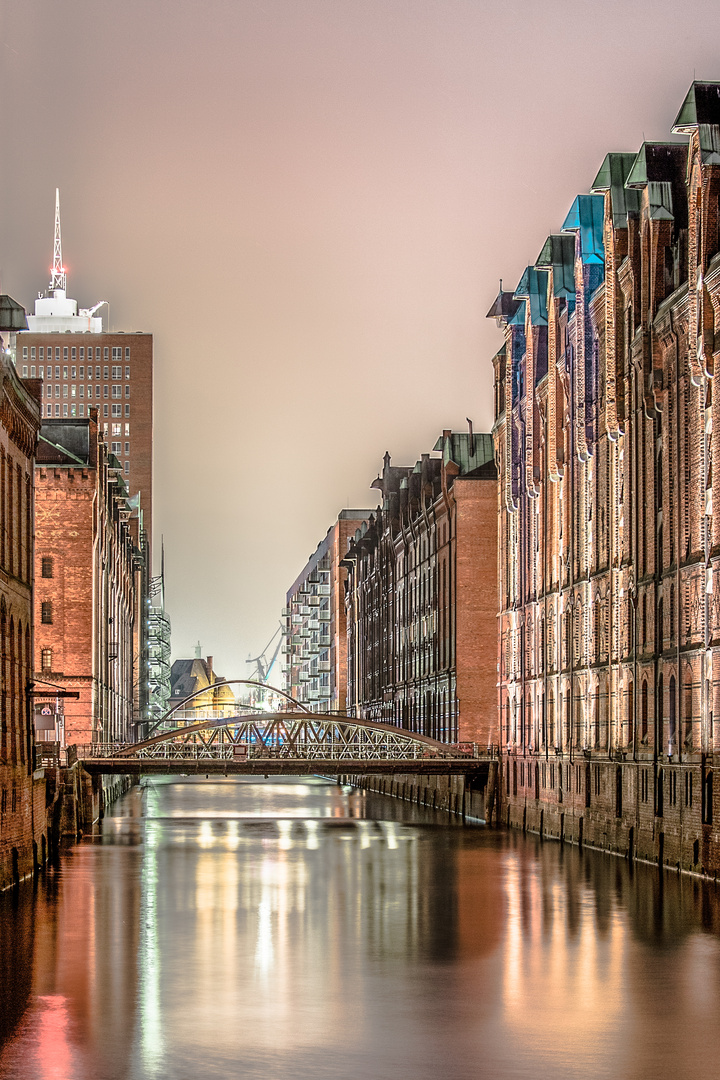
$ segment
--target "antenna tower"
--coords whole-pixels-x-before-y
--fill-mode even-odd
[[[55,225],[54,226],[54,240],[53,263],[50,284],[50,291],[61,290],[66,291],[66,273],[63,267],[59,199],[59,189],[56,188]]]

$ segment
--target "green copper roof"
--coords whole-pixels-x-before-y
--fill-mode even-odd
[[[604,249],[603,234],[604,212],[604,200],[602,196],[591,194],[577,196],[562,226],[563,231],[578,231],[580,235],[580,248],[581,256],[583,264],[604,264]]]
[[[485,433],[475,433],[472,437],[472,450],[471,454],[471,437],[469,432],[453,432],[449,435],[439,437],[433,449],[442,452],[442,460],[445,465],[452,460],[460,469],[460,474],[464,475],[490,462],[494,462],[494,449],[492,435]]]
[[[608,153],[591,187],[592,193],[610,192],[612,209],[613,224],[614,228],[626,228],[628,214],[638,214],[640,207],[640,197],[636,190],[626,188],[626,182],[637,155],[633,153]]]
[[[680,164],[684,165],[687,159],[688,148],[686,143],[657,143],[645,142],[638,153],[627,177],[625,185],[629,188],[641,188],[651,181],[672,181]]]
[[[514,298],[518,300],[525,300],[530,302],[530,317],[533,326],[547,325],[548,320],[547,311],[547,291],[548,283],[546,270],[537,268],[533,266],[527,266],[515,291]]]
[[[714,82],[703,82],[693,81],[672,128],[674,134],[688,134],[698,125],[720,125],[720,83]]]
[[[569,233],[561,233],[548,236],[536,261],[536,267],[553,267],[553,291],[556,298],[574,296],[575,292],[574,267],[575,251],[575,236]]]

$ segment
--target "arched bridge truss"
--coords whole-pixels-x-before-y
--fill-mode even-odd
[[[225,717],[200,718],[187,725],[164,731],[135,744],[99,743],[75,747],[75,756],[92,773],[242,773],[299,775],[303,774],[401,772],[443,773],[472,771],[482,768],[492,755],[470,744],[455,747],[385,723],[355,719],[324,713],[292,711],[263,712]]]

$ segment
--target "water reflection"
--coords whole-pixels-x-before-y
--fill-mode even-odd
[[[475,828],[463,829],[442,814],[321,781],[177,780],[150,783],[127,794],[96,839],[77,846],[37,886],[0,899],[1,1077],[25,1078],[270,1077],[434,1078],[439,1075],[638,1077],[712,1072],[720,1050],[716,1019],[720,1002],[720,909],[714,888],[616,859]]]

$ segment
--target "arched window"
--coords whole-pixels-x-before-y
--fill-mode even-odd
[[[658,754],[662,754],[664,751],[664,690],[663,676],[661,672],[658,678],[656,694],[655,723],[655,746]]]
[[[668,753],[672,754],[677,751],[676,712],[676,683],[675,676],[672,675],[669,682],[669,713],[668,736]]]

